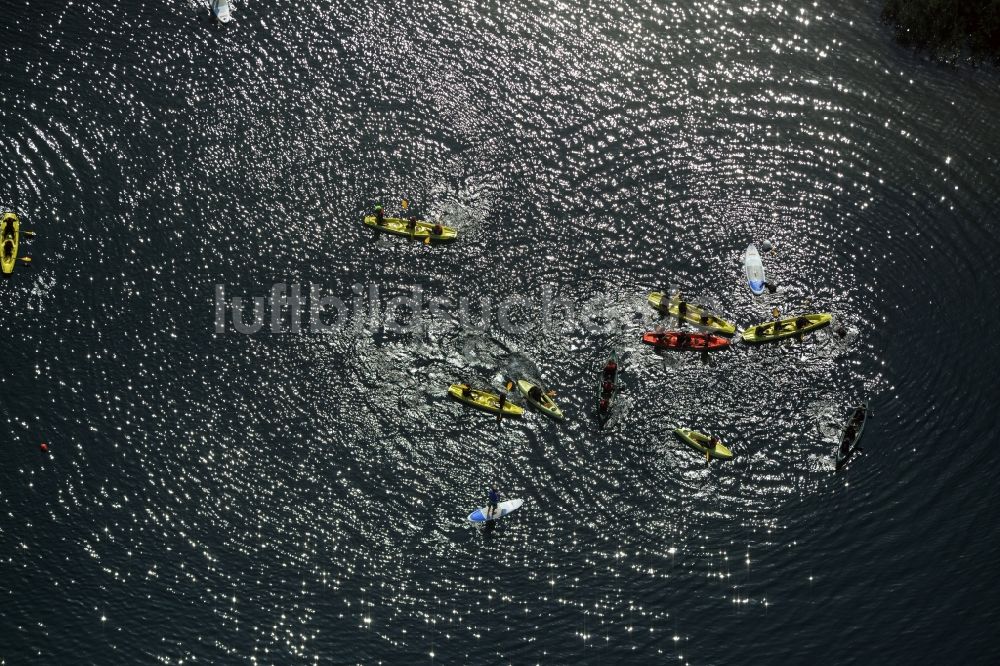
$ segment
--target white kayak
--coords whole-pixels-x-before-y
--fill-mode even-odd
[[[520,499],[513,499],[498,503],[496,511],[491,516],[487,517],[488,507],[478,508],[468,516],[468,520],[474,523],[481,524],[500,519],[521,507],[524,501]]]
[[[230,0],[209,0],[212,15],[221,23],[228,23],[232,18]]]
[[[747,249],[744,258],[744,264],[747,281],[750,289],[755,295],[760,295],[764,293],[765,289],[765,276],[763,264],[759,253],[755,245],[751,244]]]

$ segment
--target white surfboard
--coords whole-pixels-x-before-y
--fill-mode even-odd
[[[505,516],[519,508],[523,505],[523,500],[519,499],[513,499],[498,503],[496,511],[491,516],[487,517],[488,507],[478,508],[468,516],[468,520],[474,523],[481,524],[499,519]]]
[[[755,245],[751,244],[747,249],[744,258],[744,264],[746,276],[750,290],[756,295],[760,295],[764,293],[765,287],[765,276],[763,264],[759,253]]]
[[[232,10],[230,0],[209,0],[211,13],[220,23],[228,23],[232,18]]]

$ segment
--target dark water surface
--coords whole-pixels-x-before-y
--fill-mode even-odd
[[[23,244],[36,262],[0,283],[0,423],[0,663],[773,663],[996,663],[998,622],[996,438],[1000,74],[994,69],[939,66],[898,47],[878,20],[879,2],[674,2],[240,3],[229,27],[212,26],[193,2],[7,2],[0,10],[5,55],[0,62],[0,206],[15,210],[40,236]],[[346,327],[328,335],[214,332],[215,285],[231,296],[266,296],[275,283],[316,284],[346,300],[377,284],[382,303],[418,284],[430,295],[460,297],[523,295],[515,319],[532,322],[545,286],[576,305],[602,294],[605,332],[549,325],[480,332],[459,325],[453,308],[415,335]],[[703,365],[697,357],[659,357],[638,343],[646,292],[675,284],[745,326],[782,312],[831,311],[850,331],[843,341],[827,329],[799,344],[733,349]],[[502,424],[446,399],[446,385],[459,380],[495,386],[497,372],[526,367],[556,390],[569,419],[559,425],[537,414]],[[402,197],[461,230],[458,243],[439,248],[371,234],[358,220],[377,198],[395,211]],[[627,387],[620,417],[601,435],[590,415],[595,372],[613,346],[624,351]],[[831,468],[838,428],[852,404],[870,396],[875,410],[860,457],[840,476]],[[479,534],[464,521],[492,479],[526,506],[489,535]],[[677,423],[720,433],[737,458],[708,466],[669,435]],[[780,291],[753,300],[741,280],[741,252],[769,237],[777,248],[763,260]]]

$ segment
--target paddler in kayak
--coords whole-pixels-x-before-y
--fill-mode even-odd
[[[384,213],[383,208],[380,204],[376,204],[375,209],[375,213],[376,225],[380,226],[384,226]]]
[[[0,232],[0,238],[12,238],[14,234],[14,220],[13,216],[5,219],[5,223],[2,232]]]
[[[528,396],[536,402],[541,403],[543,397],[543,393],[540,387],[536,385],[529,389]]]
[[[495,486],[491,485],[488,494],[488,501],[487,518],[491,517],[495,515],[497,510],[500,499],[499,494]]]
[[[505,391],[501,390],[499,393],[499,401],[497,417],[498,425],[501,420],[503,415],[503,411],[507,401],[507,395]]]
[[[415,233],[416,229],[417,221],[418,218],[415,216],[409,216],[407,223],[407,229],[411,236]]]
[[[444,228],[442,224],[438,222],[434,224],[433,229],[433,234],[436,236],[441,236],[444,232]]]
[[[605,391],[609,391],[613,386],[613,382],[617,369],[617,365],[614,360],[609,360],[606,365],[603,372]]]
[[[846,430],[845,429],[840,448],[840,452],[841,456],[845,456],[850,452],[850,448],[855,436],[856,432],[852,423]]]

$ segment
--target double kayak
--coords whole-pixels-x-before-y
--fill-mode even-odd
[[[865,403],[854,409],[851,417],[842,432],[840,445],[835,457],[836,465],[836,469],[839,470],[845,465],[856,450],[862,436],[868,417],[868,405]]]
[[[747,249],[744,256],[744,263],[745,273],[748,285],[753,294],[760,295],[764,293],[766,285],[764,269],[761,257],[755,245],[751,244]]]
[[[498,503],[495,511],[491,514],[487,506],[474,510],[468,517],[469,522],[480,524],[497,520],[506,516],[519,508],[523,505],[523,500],[519,499],[512,499]]]
[[[680,427],[674,430],[674,434],[682,441],[699,451],[703,455],[724,460],[729,460],[733,458],[732,452],[719,441],[712,445],[710,436],[700,432],[694,431],[688,428]]]
[[[603,427],[611,416],[620,387],[618,382],[620,369],[619,356],[613,351],[600,373],[596,391],[596,413]]]
[[[466,404],[491,413],[500,414],[501,397],[494,393],[477,389],[473,389],[466,384],[454,384],[449,387],[449,395]],[[522,416],[524,412],[523,408],[506,400],[502,409],[502,415],[511,417]]]
[[[659,349],[682,351],[704,352],[720,350],[726,348],[730,345],[730,339],[718,335],[703,333],[689,333],[677,331],[664,331],[660,332],[653,331],[645,333],[642,337],[642,341]]]
[[[564,420],[564,414],[550,397],[544,392],[540,386],[524,379],[517,380],[517,388],[530,404],[540,411],[557,420]]]
[[[389,233],[422,241],[429,239],[438,242],[454,240],[457,236],[457,230],[439,224],[439,233],[435,232],[435,223],[419,220],[415,222],[412,228],[409,220],[400,218],[384,217],[382,225],[377,224],[376,216],[365,216],[363,221],[365,225],[385,231]]]
[[[19,219],[16,214],[10,212],[5,213],[0,221],[0,268],[3,274],[11,274],[16,263],[17,257],[19,238]]]
[[[728,336],[734,335],[736,331],[736,326],[714,314],[706,307],[691,303],[685,303],[685,311],[682,316],[680,309],[680,301],[676,299],[669,299],[665,294],[654,292],[648,295],[648,303],[657,310],[704,328],[721,335]]]
[[[746,329],[742,336],[743,341],[749,343],[761,343],[775,341],[797,336],[823,328],[831,323],[833,316],[829,313],[820,313],[789,317],[775,321],[761,323]]]

